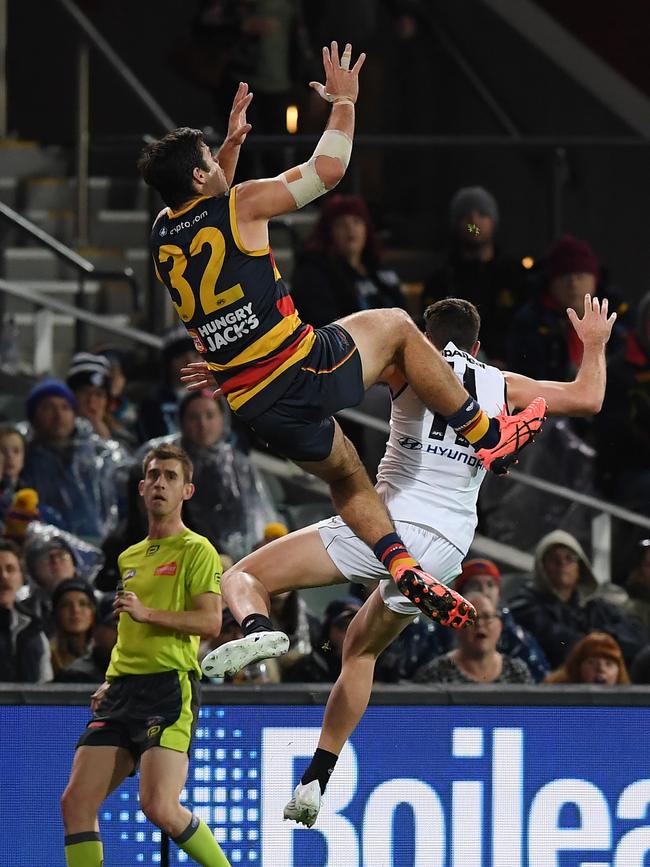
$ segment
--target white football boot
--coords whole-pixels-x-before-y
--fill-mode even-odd
[[[320,784],[318,780],[314,780],[304,785],[300,783],[295,788],[293,798],[288,802],[284,808],[284,820],[289,819],[304,825],[308,828],[312,827],[317,819],[320,808],[321,796]]]
[[[201,663],[201,668],[206,676],[214,678],[234,674],[251,663],[268,658],[281,656],[288,651],[290,642],[287,635],[279,631],[256,632],[242,638],[224,644],[218,647],[205,656]]]

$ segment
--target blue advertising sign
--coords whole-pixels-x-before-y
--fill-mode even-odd
[[[204,707],[192,750],[190,772],[183,800],[212,828],[232,864],[271,867],[650,867],[650,758],[645,747],[650,708],[512,707],[371,707],[339,760],[315,827],[309,830],[282,820],[282,810],[317,744],[322,716],[321,707],[261,706]],[[0,744],[2,749],[0,863],[4,867],[64,867],[63,838],[57,801],[68,777],[75,742],[87,719],[87,711],[78,707],[21,706],[0,708]],[[100,814],[106,865],[159,864],[159,834],[138,809],[137,778],[131,778],[105,802]],[[191,864],[186,855],[172,844],[170,864]]]

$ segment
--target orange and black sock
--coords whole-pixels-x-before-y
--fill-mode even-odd
[[[375,555],[385,568],[394,578],[398,568],[403,566],[419,568],[419,564],[409,553],[397,533],[392,533],[386,535],[376,543],[373,549]]]
[[[492,448],[500,441],[500,428],[496,419],[488,417],[474,398],[468,397],[467,401],[463,404],[457,412],[447,418],[447,422],[457,433],[465,438],[475,449]]]

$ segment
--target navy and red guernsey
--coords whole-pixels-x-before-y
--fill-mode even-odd
[[[311,352],[315,339],[312,326],[302,323],[268,246],[259,250],[247,250],[240,239],[235,213],[237,186],[226,195],[218,197],[199,197],[180,211],[164,210],[155,222],[150,237],[150,247],[158,277],[168,290],[177,312],[193,340],[197,350],[205,359],[230,406],[241,418],[250,419],[264,412],[279,399],[299,371],[299,362]]]

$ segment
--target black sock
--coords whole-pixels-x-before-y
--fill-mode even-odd
[[[317,747],[310,764],[304,773],[300,781],[304,785],[316,779],[318,779],[322,795],[324,794],[331,775],[338,759],[337,755]]]
[[[244,636],[247,636],[253,633],[260,632],[274,631],[274,628],[269,618],[262,614],[254,613],[246,616],[241,623],[241,628]]]

